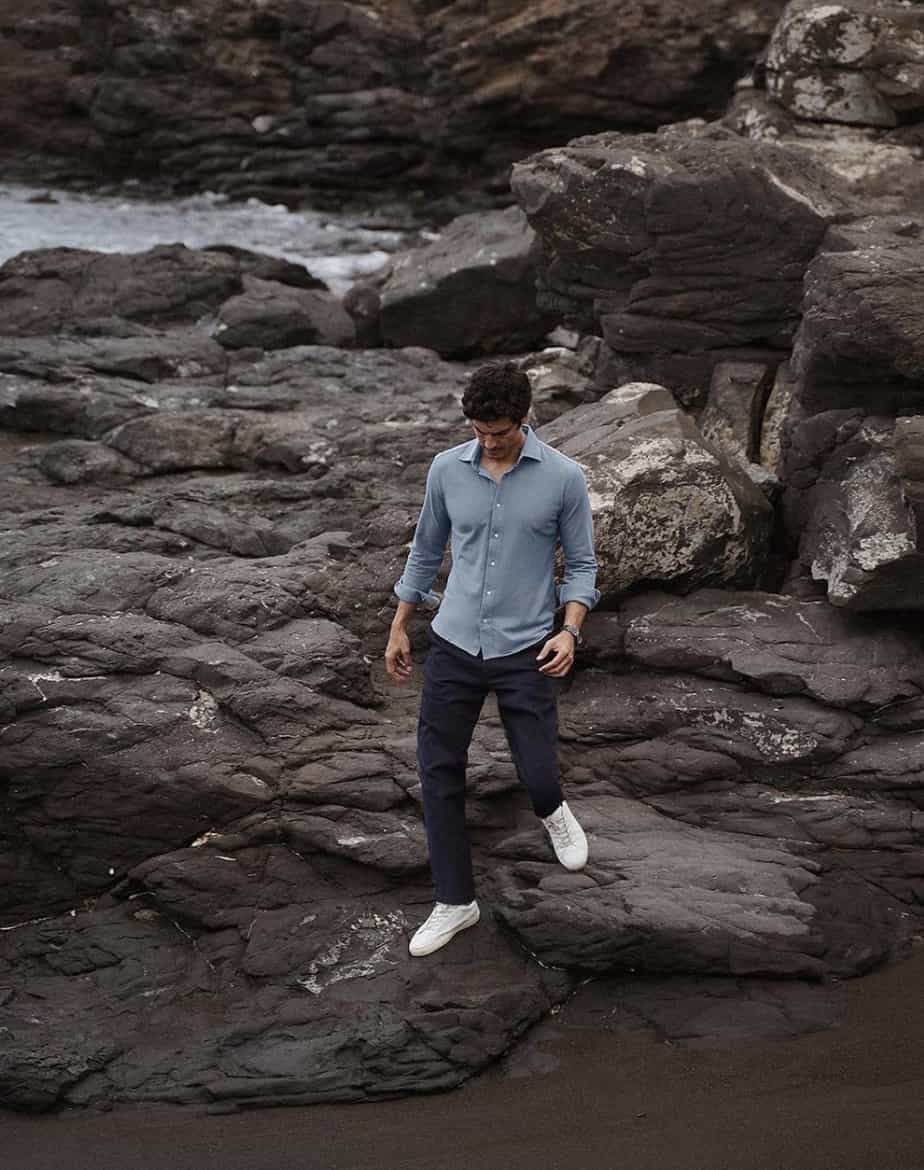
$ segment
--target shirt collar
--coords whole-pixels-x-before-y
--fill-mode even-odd
[[[528,458],[541,461],[543,457],[540,443],[533,429],[527,424],[523,424],[521,429],[525,431],[527,436],[518,459]],[[465,445],[458,458],[463,461],[467,461],[476,464],[480,461],[480,441],[476,438]]]

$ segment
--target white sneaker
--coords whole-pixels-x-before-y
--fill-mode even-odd
[[[429,954],[444,946],[460,931],[474,925],[479,921],[480,913],[477,901],[473,901],[467,904],[461,905],[436,902],[430,916],[416,931],[409,943],[409,951],[412,956],[421,956]]]
[[[574,871],[582,869],[586,864],[588,856],[588,846],[586,837],[579,823],[564,800],[557,810],[549,816],[541,819],[549,835],[558,860],[566,869]]]

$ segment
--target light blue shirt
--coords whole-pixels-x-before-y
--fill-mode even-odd
[[[431,625],[437,634],[475,656],[480,650],[485,659],[513,654],[547,637],[552,631],[556,607],[575,600],[592,609],[601,596],[595,585],[597,563],[594,552],[592,514],[583,470],[577,462],[540,440],[529,425],[523,425],[526,438],[517,461],[497,482],[481,465],[481,446],[477,438],[436,454],[427,474],[425,497],[404,571],[393,591],[403,601],[439,603],[439,610]],[[442,599],[430,590],[451,536],[452,567]],[[554,582],[555,551],[560,540],[566,569],[560,586]]]

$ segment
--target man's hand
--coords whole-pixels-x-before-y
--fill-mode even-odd
[[[575,655],[575,640],[571,634],[563,630],[546,641],[537,657],[537,661],[545,658],[549,653],[553,653],[553,657],[546,663],[540,665],[539,670],[544,674],[556,677],[563,677],[569,672],[573,664]]]
[[[396,684],[403,684],[409,677],[412,670],[412,663],[409,639],[406,630],[393,627],[390,632],[389,640],[385,652],[385,662],[387,672]]]

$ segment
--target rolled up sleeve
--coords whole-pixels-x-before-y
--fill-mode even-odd
[[[451,523],[446,509],[440,481],[438,464],[434,459],[428,472],[424,500],[404,571],[393,590],[399,599],[411,603],[423,603],[439,604],[441,598],[430,589],[440,567],[451,530]]]
[[[598,565],[595,555],[592,511],[584,473],[576,464],[564,488],[559,525],[559,535],[564,557],[565,566],[563,580],[556,588],[559,606],[571,601],[577,601],[592,609],[602,596],[595,584]]]

